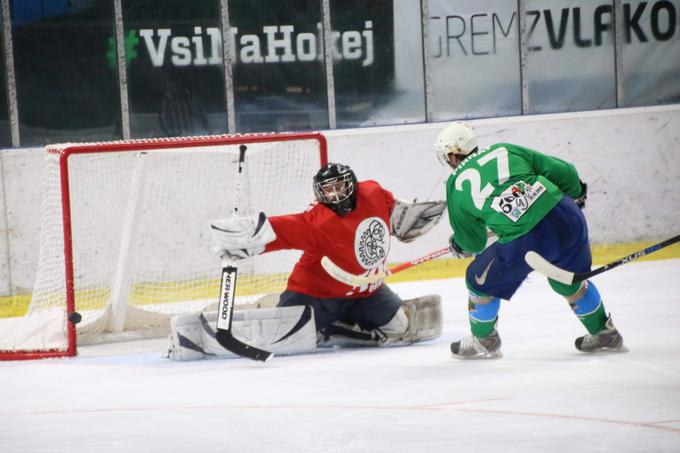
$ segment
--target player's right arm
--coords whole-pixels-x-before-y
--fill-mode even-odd
[[[464,206],[465,197],[471,198],[471,194],[456,190],[455,184],[455,180],[452,176],[447,183],[447,205],[450,224],[454,233],[451,239],[457,245],[459,249],[466,252],[477,253],[481,251],[485,248],[487,241],[487,230],[484,221],[469,212],[470,208]]]
[[[564,193],[573,198],[578,198],[582,192],[582,188],[579,175],[574,165],[556,157],[547,155],[522,146],[512,145],[519,151],[530,164],[536,173],[547,178],[554,184]]]

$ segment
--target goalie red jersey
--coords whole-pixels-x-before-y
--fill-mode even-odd
[[[367,276],[385,270],[385,263],[390,247],[390,215],[395,202],[392,193],[382,188],[377,182],[368,180],[358,183],[356,209],[341,217],[323,204],[313,203],[307,211],[297,214],[269,217],[270,222],[278,238],[266,246],[265,251],[269,252],[284,249],[297,249],[303,251],[303,255],[295,266],[289,279],[287,289],[319,298],[353,297],[365,297],[380,287],[381,282],[354,288],[339,282],[326,273],[320,263],[322,257],[326,256],[343,269],[354,274]]]

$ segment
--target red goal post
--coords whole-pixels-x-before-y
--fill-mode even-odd
[[[247,145],[244,183],[241,194],[240,213],[263,211],[271,216],[302,211],[313,200],[312,177],[327,161],[327,143],[323,134],[315,133],[254,134],[135,140],[95,143],[50,145],[45,148],[40,255],[31,301],[24,317],[0,318],[0,360],[29,359],[76,355],[78,344],[167,335],[171,315],[209,309],[218,301],[220,264],[212,249],[208,225],[210,220],[230,215],[234,177],[236,177],[239,145]],[[246,261],[240,270],[237,303],[246,304],[284,289],[287,276],[299,255],[295,250],[262,255]],[[83,319],[77,324],[67,321],[75,313]]]

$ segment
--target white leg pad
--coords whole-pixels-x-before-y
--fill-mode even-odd
[[[192,314],[173,316],[170,321],[171,332],[169,337],[170,343],[167,354],[168,359],[180,361],[185,361],[202,359],[204,356],[202,346],[200,319],[200,313],[194,313]]]
[[[410,344],[415,342],[432,340],[441,336],[443,328],[443,317],[441,305],[441,297],[438,295],[427,295],[414,299],[407,300],[402,303],[402,307],[408,319],[408,327],[403,334],[395,333],[388,336],[388,344]]]
[[[250,345],[272,352],[276,355],[287,355],[314,352],[316,348],[316,332],[312,308],[300,306],[243,310],[235,310],[232,319],[232,333],[238,339]],[[175,360],[193,360],[203,358],[232,358],[237,356],[223,348],[215,339],[216,312],[206,312],[193,315],[184,315],[173,318],[171,324],[172,330],[168,358]]]
[[[380,331],[389,337],[395,337],[400,336],[406,333],[408,329],[409,325],[409,319],[403,306],[401,306],[391,320],[386,324],[380,327]]]
[[[320,338],[319,347],[344,347],[406,345],[416,342],[432,340],[441,336],[443,328],[443,316],[441,306],[441,299],[439,295],[429,295],[405,301],[392,319],[386,324],[372,331],[362,330],[357,325],[352,326],[337,322],[333,324],[330,335],[325,338]]]

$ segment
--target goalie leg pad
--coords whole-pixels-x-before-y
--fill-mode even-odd
[[[379,327],[380,331],[384,334],[389,337],[398,337],[405,334],[407,332],[409,325],[409,319],[407,315],[403,306],[401,306],[390,321],[386,324]]]
[[[287,355],[313,352],[316,348],[316,330],[312,308],[299,306],[238,311],[234,311],[232,323],[232,333],[238,339],[248,344],[271,352],[277,355]],[[202,331],[202,340],[205,353],[211,357],[235,357],[232,353],[226,350],[216,341],[212,327],[216,324],[217,312],[205,313],[205,320]]]
[[[170,338],[170,343],[166,357],[172,360],[182,361],[198,360],[204,358],[204,352],[202,346],[202,341],[200,321],[200,313],[181,315],[173,317],[170,322],[171,328]]]
[[[443,328],[443,315],[441,305],[441,297],[438,295],[427,295],[421,297],[404,301],[402,305],[409,321],[407,331],[400,337],[398,337],[398,342],[409,344],[415,342],[432,340],[441,336]]]
[[[376,329],[370,330],[361,329],[357,324],[353,326],[337,322],[322,331],[325,335],[320,339],[319,347],[341,347],[374,346],[407,345],[415,342],[432,340],[441,336],[443,328],[443,316],[441,306],[441,299],[439,295],[428,295],[422,297],[405,301],[391,320],[386,324]]]
[[[312,308],[301,306],[291,307],[269,308],[246,310],[234,310],[231,329],[233,336],[249,345],[269,351],[277,355],[288,355],[315,352],[317,336]],[[175,360],[194,360],[198,358],[234,358],[238,356],[223,348],[215,338],[216,330],[217,312],[205,312],[197,315],[186,315],[187,319],[171,323],[173,328],[169,358]],[[200,347],[200,354],[193,345]],[[182,340],[183,336],[192,342]],[[180,329],[175,329],[174,325],[179,325]],[[195,332],[198,331],[198,339]]]

